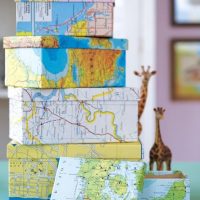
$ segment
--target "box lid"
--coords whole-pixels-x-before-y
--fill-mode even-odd
[[[8,90],[8,96],[10,99],[14,99],[20,101],[88,101],[138,101],[139,99],[139,93],[138,89],[134,88],[83,88],[55,89],[39,89],[23,88],[19,88],[9,87]]]
[[[116,1],[114,0],[15,0],[15,2],[102,2],[109,3],[113,3]]]
[[[78,157],[93,158],[116,159],[120,159],[127,160],[125,159],[136,160],[141,160],[141,146],[140,142],[124,143],[117,143],[95,144],[68,144],[46,145],[22,145],[13,141],[7,145],[7,155],[8,159],[46,159],[50,158],[71,157]]]
[[[4,37],[3,44],[4,48],[65,48],[69,49],[73,48],[84,49],[104,49],[123,50],[127,50],[128,48],[128,40],[124,39],[103,38],[82,37],[76,37],[60,35],[61,36],[22,36]]]

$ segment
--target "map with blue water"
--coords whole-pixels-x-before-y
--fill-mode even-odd
[[[114,5],[111,1],[106,3],[104,2],[31,2],[28,1],[24,2],[17,2],[17,35],[64,35],[87,36],[101,36],[112,37],[113,31],[113,5]]]
[[[137,200],[139,191],[141,191],[143,187],[143,182],[145,170],[145,166],[143,162],[133,162],[114,160],[107,160],[72,158],[60,158],[59,164],[57,172],[53,190],[51,200],[84,200],[88,199],[93,200]]]

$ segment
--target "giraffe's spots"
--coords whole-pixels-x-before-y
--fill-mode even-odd
[[[155,152],[157,155],[159,153],[159,149],[156,149]]]
[[[164,160],[166,156],[166,154],[165,153],[161,153],[160,158],[161,156],[162,160]]]
[[[155,161],[156,160],[158,159],[158,155],[156,153],[154,156]]]
[[[155,142],[154,147],[155,148],[156,148],[157,150],[158,146]]]
[[[154,158],[152,154],[150,156],[150,160],[154,160]]]
[[[141,97],[143,100],[146,96],[146,94],[143,93]]]

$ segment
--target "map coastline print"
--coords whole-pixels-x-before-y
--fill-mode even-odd
[[[111,200],[138,199],[138,193],[142,190],[143,186],[144,177],[145,171],[145,164],[142,162],[136,162],[113,160],[100,160],[77,158],[60,158],[57,172],[53,190],[51,200],[82,200],[86,199],[95,200]]]
[[[8,90],[10,101],[10,138],[27,145],[36,144],[48,144],[71,143],[91,143],[120,142],[133,142],[138,140],[137,125],[137,112],[139,95],[137,89],[131,88],[101,88],[89,89],[85,88],[63,89],[52,89],[45,90],[35,89],[9,88]]]
[[[45,48],[35,48],[41,40],[37,36],[35,41],[34,36],[33,39],[29,38],[29,40],[24,40],[25,42],[29,42],[29,48],[18,48],[17,44],[19,44],[19,39],[11,39],[9,44],[9,39],[5,39],[6,52],[6,75],[5,82],[7,86],[42,88],[70,88],[81,87],[79,88],[88,87],[125,87],[126,60],[126,52],[125,50],[127,42],[126,40],[114,40],[110,39],[106,40],[96,39],[75,39],[72,37],[61,37],[58,39],[54,37],[45,37],[41,44],[45,46]],[[62,48],[64,41],[69,41],[69,47],[72,41],[80,41],[76,43],[77,48]],[[57,48],[51,48],[54,44]],[[30,47],[33,42],[33,46],[31,49]],[[117,47],[116,51],[113,47]],[[118,50],[121,46],[122,50]],[[49,43],[50,48],[47,47]],[[11,48],[13,44],[14,48]],[[92,48],[86,48],[91,46]]]
[[[149,177],[145,178],[143,192],[139,192],[139,199],[142,200],[172,200],[170,199],[177,200],[190,200],[190,182],[187,176],[186,178],[182,173],[177,171],[177,172],[172,171],[168,172],[163,171],[159,172],[153,171],[148,174],[152,177]]]
[[[93,158],[98,159],[121,160],[123,159],[135,161],[141,160],[141,145],[139,142],[127,143],[118,143],[96,144],[68,144],[46,145],[22,145],[13,141],[7,145],[7,156],[9,160],[9,195],[10,199],[15,200],[21,199],[48,200],[50,199],[57,169],[60,156],[61,157]]]
[[[17,19],[16,31],[18,36],[21,35],[60,35],[86,36],[90,36],[112,37],[113,33],[113,11],[114,5],[113,1],[106,1],[81,1],[77,2],[71,1],[50,1],[46,2],[38,1],[26,1],[16,2],[17,6],[16,13]]]

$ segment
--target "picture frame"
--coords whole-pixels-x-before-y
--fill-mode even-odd
[[[171,0],[171,5],[172,15],[171,13],[172,19],[172,24],[176,26],[200,26],[200,0]]]
[[[200,100],[200,38],[196,39],[175,39],[171,41],[171,75],[171,83],[172,99],[175,100]]]

